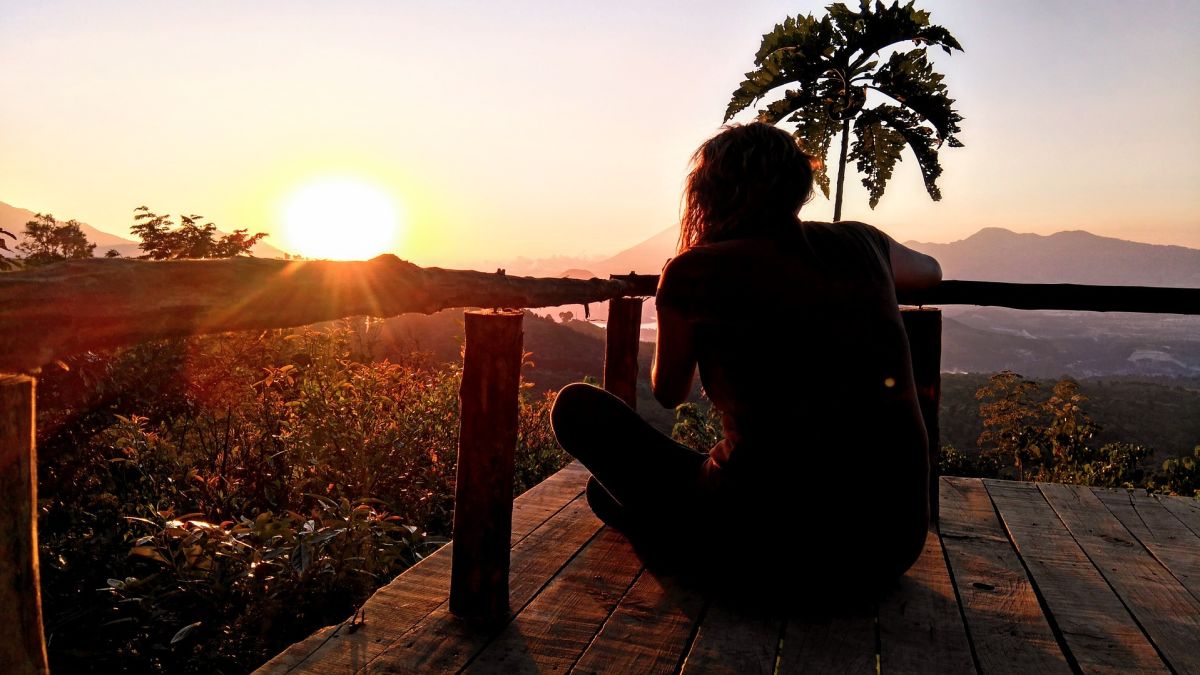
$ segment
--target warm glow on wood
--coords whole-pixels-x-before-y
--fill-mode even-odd
[[[310,258],[345,260],[364,260],[386,252],[395,252],[403,229],[403,213],[394,200],[385,190],[355,179],[340,178],[319,180],[300,187],[286,200],[282,215],[286,248],[291,252]]]

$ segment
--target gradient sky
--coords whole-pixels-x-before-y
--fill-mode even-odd
[[[408,232],[397,254],[423,264],[466,265],[518,256],[605,255],[630,246],[677,222],[679,192],[690,152],[718,127],[730,93],[748,70],[762,34],[789,14],[823,11],[823,3],[746,0],[739,2],[306,2],[120,2],[0,0],[0,201],[124,233],[138,204],[166,213],[202,213],[222,227],[267,231],[278,246],[282,200],[301,183],[324,176],[349,176],[385,188],[407,211]],[[930,202],[908,154],[874,213],[852,173],[844,217],[876,223],[900,240],[953,241],[988,225],[1044,234],[1074,228],[1141,241],[1200,247],[1200,49],[1200,3],[1189,0],[964,2],[923,0],[917,3],[959,38],[967,52],[933,56],[962,112],[965,148],[943,152],[942,203]],[[830,218],[833,204],[819,198],[806,207],[809,218]]]

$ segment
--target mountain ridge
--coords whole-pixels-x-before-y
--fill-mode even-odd
[[[102,256],[109,250],[116,250],[122,257],[136,257],[142,254],[138,242],[99,229],[87,223],[77,221],[88,242],[96,244],[95,255]],[[0,228],[8,231],[17,236],[16,241],[8,240],[9,247],[13,248],[22,241],[25,224],[37,217],[35,212],[0,201]],[[284,251],[266,242],[260,242],[251,249],[252,254],[258,257],[270,258],[283,257]],[[70,221],[66,219],[56,219],[60,222]],[[222,235],[229,233],[218,231]]]

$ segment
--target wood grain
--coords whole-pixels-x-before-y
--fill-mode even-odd
[[[43,633],[39,578],[36,520],[37,486],[34,422],[35,381],[28,377],[0,374],[0,616],[7,623],[0,638],[0,673],[19,675],[49,672]]]
[[[970,646],[939,536],[935,531],[927,536],[922,555],[908,572],[898,580],[897,587],[880,600],[878,614],[881,671],[888,673],[970,673],[975,671]]]
[[[784,620],[751,607],[736,606],[727,602],[714,602],[707,610],[681,671],[685,675],[749,675],[774,673],[780,638]]]
[[[1168,496],[1156,495],[1155,499],[1191,530],[1195,535],[1200,536],[1200,499],[1180,496]]]
[[[643,300],[639,298],[615,298],[610,300],[606,330],[606,342],[603,372],[604,377],[603,384],[604,388],[615,395],[632,408],[636,409],[636,399],[638,375],[638,353],[640,345],[640,330]]]
[[[506,622],[480,625],[463,620],[450,613],[444,603],[357,672],[382,673],[431,673],[454,672],[465,666],[503,627]],[[583,496],[575,499],[561,511],[513,548],[510,584],[510,619],[538,594],[601,528],[601,523],[592,513]]]
[[[522,360],[522,311],[469,311],[464,314],[465,332],[464,363],[460,391],[460,427],[454,509],[450,609],[459,616],[481,619],[497,618],[508,614],[508,586],[513,502],[512,498],[517,440],[520,375]]]
[[[349,620],[322,630],[294,645],[262,666],[257,672],[272,675],[294,672],[312,672],[351,673],[364,665],[447,601],[449,590],[451,543],[408,570],[373,595],[364,605],[366,623],[352,633],[348,631]],[[579,463],[574,462],[519,497],[514,504],[512,542],[516,545],[582,493],[589,473]]]
[[[578,661],[643,567],[626,536],[610,528],[604,528],[514,619],[467,667],[466,673],[521,673],[566,672]]]
[[[1094,489],[1093,492],[1108,509],[1195,598],[1200,599],[1200,538],[1158,501],[1142,492],[1122,489]]]
[[[681,661],[705,605],[705,600],[699,591],[680,582],[678,578],[660,575],[645,569],[588,647],[572,672],[581,673],[619,672],[652,675],[673,673]]]
[[[247,257],[217,260],[144,261],[123,259],[76,260],[0,275],[0,363],[0,371],[29,370],[74,353],[159,339],[237,330],[294,327],[356,315],[387,317],[409,312],[430,313],[450,307],[538,307],[603,301],[628,294],[630,285],[618,280],[543,279],[470,271],[423,268],[388,254],[365,262],[265,260]]]
[[[1035,484],[988,480],[984,483],[1009,533],[1028,569],[1070,652],[1083,672],[1167,672],[1167,668],[1152,645],[1100,573],[1093,565]]]
[[[942,478],[940,531],[978,665],[982,672],[1043,673],[1069,673],[1071,669],[1038,602],[1036,595],[1018,556],[996,516],[992,503],[980,479]]]
[[[1104,506],[1088,487],[1053,484],[1038,484],[1039,488],[1092,562],[1120,597],[1168,663],[1179,672],[1200,673],[1200,602],[1188,592]]]

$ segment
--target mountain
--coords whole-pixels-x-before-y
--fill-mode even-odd
[[[34,220],[37,214],[31,211],[0,202],[0,228],[17,235],[16,243],[9,239],[10,249],[22,240],[26,223]],[[111,248],[115,248],[124,255],[128,255],[122,247],[132,247],[132,251],[137,251],[137,244],[130,240],[105,232],[85,223],[80,223],[80,228],[90,242],[97,244],[96,251],[99,256]]]
[[[944,278],[950,279],[1034,283],[1060,283],[1181,287],[1200,287],[1200,250],[1176,246],[1147,244],[1100,236],[1083,231],[1066,231],[1048,235],[1017,233],[1001,228],[985,228],[965,239],[943,244],[909,241],[905,245],[937,258],[942,266]]]
[[[85,223],[80,223],[80,228],[89,241],[96,244],[95,255],[102,256],[109,250],[116,250],[122,257],[136,257],[142,253],[136,241],[105,232]],[[16,241],[8,240],[9,247],[14,248],[22,239],[26,224],[35,218],[35,212],[0,202],[0,228],[17,235]],[[266,242],[259,242],[250,250],[254,256],[264,258],[282,258],[285,252]],[[61,222],[70,218],[57,218]]]

